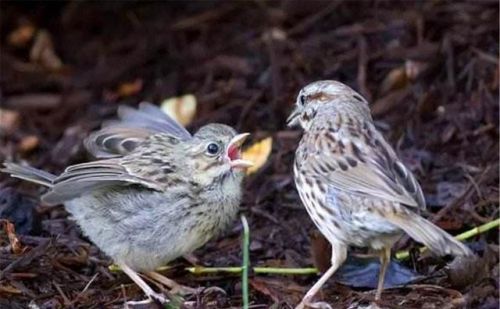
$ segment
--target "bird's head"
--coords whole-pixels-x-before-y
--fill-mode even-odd
[[[305,129],[309,128],[312,120],[318,115],[325,112],[329,109],[360,113],[363,116],[369,116],[370,112],[367,101],[358,93],[349,87],[337,81],[326,80],[322,81],[317,81],[309,84],[300,90],[295,104],[295,108],[287,119],[288,126],[294,126],[299,125]]]
[[[233,176],[242,177],[245,169],[253,165],[253,162],[241,159],[241,147],[246,138],[248,137],[249,133],[238,134],[234,129],[226,125],[216,123],[203,126],[194,134],[192,139],[187,142],[188,146],[187,151],[186,164],[190,165],[193,175],[191,175],[197,183],[207,185],[212,183],[216,179],[223,179],[227,176]]]

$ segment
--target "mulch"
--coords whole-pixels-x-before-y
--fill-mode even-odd
[[[294,186],[291,165],[301,133],[284,125],[299,89],[315,80],[332,79],[347,83],[372,102],[371,106],[376,123],[421,183],[429,208],[427,217],[454,235],[498,218],[499,126],[498,88],[499,80],[499,10],[497,1],[361,1],[309,2],[287,1],[265,2],[77,2],[2,2],[0,24],[0,161],[17,160],[56,173],[87,158],[81,140],[104,121],[113,117],[119,104],[135,105],[144,100],[159,103],[167,97],[194,93],[198,102],[197,116],[188,129],[193,130],[209,122],[227,123],[241,132],[252,132],[252,142],[271,135],[274,149],[265,167],[246,179],[244,200],[241,209],[251,224],[251,260],[253,266],[306,267],[315,264],[322,269],[329,251],[302,207]],[[0,308],[98,308],[121,307],[126,299],[141,299],[142,293],[125,275],[108,270],[110,260],[83,236],[61,206],[50,208],[39,203],[40,187],[0,175],[0,215],[15,224],[15,229],[4,219],[0,236]],[[414,251],[404,265],[424,276],[419,282],[385,291],[380,306],[390,308],[499,308],[498,228],[467,240],[480,259],[463,268],[448,267],[445,260]],[[206,266],[233,266],[241,264],[241,224],[237,221],[230,231],[199,249],[187,260],[178,258],[164,274],[188,286],[221,287],[226,293],[214,291],[189,299],[198,308],[232,308],[241,306],[241,278],[227,274],[193,275],[183,269],[192,262]],[[251,308],[293,308],[318,277],[314,276],[276,276],[251,274],[250,285]],[[358,308],[369,304],[375,293],[347,287],[330,280],[319,296],[337,308]],[[418,248],[417,244],[403,239],[397,249]]]

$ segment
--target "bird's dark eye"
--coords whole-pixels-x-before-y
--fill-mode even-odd
[[[299,97],[299,101],[301,105],[305,105],[305,96],[304,95],[300,95]]]
[[[219,153],[220,149],[219,145],[215,143],[211,143],[207,145],[207,149],[206,150],[207,154],[211,155],[215,155]]]

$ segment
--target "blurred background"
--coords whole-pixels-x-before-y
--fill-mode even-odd
[[[0,9],[0,160],[23,161],[56,174],[66,166],[87,160],[81,140],[104,121],[113,118],[120,103],[135,106],[143,100],[187,112],[186,124],[191,131],[208,122],[223,122],[242,132],[252,132],[251,144],[271,136],[273,149],[261,168],[247,177],[242,211],[250,221],[252,237],[250,248],[253,265],[284,267],[326,267],[329,251],[303,209],[294,186],[291,166],[301,133],[284,125],[299,90],[309,82],[325,79],[340,80],[361,93],[370,103],[377,125],[421,182],[429,209],[428,218],[454,235],[498,218],[499,82],[499,10],[497,1],[434,1],[317,1],[106,2],[2,2]],[[140,292],[125,276],[108,271],[109,260],[84,238],[62,207],[48,208],[39,203],[40,188],[0,174],[0,216],[16,224],[14,233],[4,219],[0,240],[0,307],[23,308],[32,303],[41,308],[74,307],[81,308],[121,306],[126,298],[140,296]],[[432,288],[420,289],[412,286],[383,293],[387,307],[396,308],[404,302],[406,308],[441,307],[498,308],[498,228],[467,240],[482,259],[468,266],[467,274],[445,271],[443,260],[416,253],[399,264],[392,274],[406,283],[425,283]],[[227,294],[208,295],[194,300],[200,308],[227,308],[241,306],[240,279],[229,274],[192,275],[183,270],[191,263],[207,266],[229,266],[241,264],[240,226],[237,222],[231,231],[200,249],[188,261],[176,260],[167,275],[189,286],[220,286]],[[291,308],[315,280],[315,276],[252,276],[250,283],[253,308]],[[322,296],[336,308],[354,308],[367,300],[363,292],[373,283],[365,271],[374,265],[357,266],[337,284],[331,279]],[[418,248],[413,242],[402,240],[398,249]],[[12,236],[20,239],[20,247],[13,247]]]

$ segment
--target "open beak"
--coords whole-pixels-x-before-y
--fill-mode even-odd
[[[241,147],[244,142],[251,133],[244,133],[236,135],[232,138],[227,147],[226,151],[226,155],[232,168],[247,168],[253,166],[253,162],[246,160],[241,159]]]
[[[298,120],[297,119],[299,115],[299,111],[298,108],[295,108],[287,119],[287,126],[290,127],[294,126],[298,124]]]

